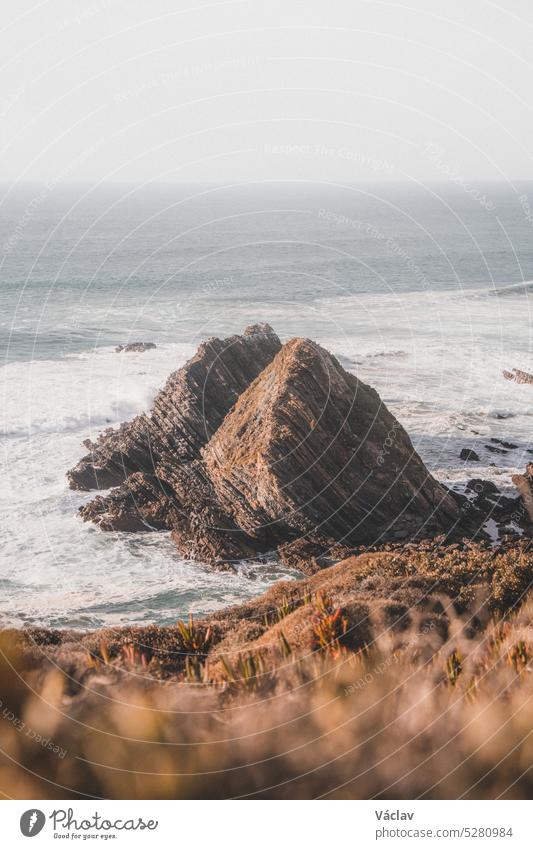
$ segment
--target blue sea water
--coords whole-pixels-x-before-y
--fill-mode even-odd
[[[166,534],[103,534],[77,520],[77,509],[89,496],[68,490],[64,473],[84,452],[80,442],[146,408],[168,374],[189,358],[202,338],[239,332],[249,323],[268,320],[284,340],[296,335],[314,338],[337,355],[346,367],[373,385],[409,432],[416,447],[437,478],[456,487],[472,476],[493,477],[504,488],[511,488],[510,476],[528,462],[533,408],[533,387],[504,381],[501,370],[514,367],[532,371],[531,296],[533,289],[533,184],[480,186],[368,184],[353,186],[275,183],[231,186],[172,185],[164,186],[2,186],[0,193],[0,322],[2,485],[0,492],[0,623],[85,627],[139,621],[171,622],[191,611],[200,613],[258,593],[287,573],[277,564],[246,564],[233,576],[181,560]],[[137,340],[154,341],[158,348],[143,354],[115,354],[114,345]],[[485,449],[491,438],[504,438],[519,446],[503,456]],[[462,446],[476,449],[482,462],[468,465],[458,459]]]

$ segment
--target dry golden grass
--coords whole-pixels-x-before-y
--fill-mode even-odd
[[[19,635],[3,635],[0,675],[0,789],[5,796],[19,798],[61,798],[84,795],[115,798],[373,798],[530,798],[533,787],[533,598],[518,606],[531,582],[531,557],[524,548],[510,552],[452,551],[440,556],[414,551],[401,558],[379,556],[332,569],[308,581],[281,587],[241,610],[235,621],[243,621],[243,610],[258,613],[251,640],[239,646],[228,641],[229,612],[211,618],[209,625],[191,623],[164,632],[160,640],[192,649],[185,659],[175,664],[176,675],[159,675],[156,641],[158,629],[152,631],[152,651],[134,646],[121,651],[119,639],[87,654],[87,646],[98,647],[102,635],[91,635],[79,647],[87,673],[75,680],[58,635],[41,636],[40,644],[29,655]],[[372,597],[383,602],[372,609],[371,637],[362,642],[350,638],[354,617]],[[133,645],[130,630],[121,645]],[[271,604],[278,597],[280,614]]]

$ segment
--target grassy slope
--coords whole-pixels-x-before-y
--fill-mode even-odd
[[[0,790],[8,796],[21,798],[64,797],[79,794],[110,797],[338,797],[527,797],[531,795],[533,684],[529,663],[533,645],[533,603],[526,598],[533,576],[533,555],[523,546],[500,552],[474,548],[443,551],[406,550],[351,558],[304,581],[281,583],[257,600],[193,623],[169,628],[131,628],[85,634],[39,631],[3,633],[0,660],[0,748]]]

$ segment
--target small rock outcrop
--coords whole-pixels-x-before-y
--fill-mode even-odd
[[[133,343],[121,344],[116,347],[115,350],[116,353],[129,352],[144,352],[151,349],[155,349],[157,347],[155,343],[149,342],[135,342]]]
[[[458,500],[429,473],[405,431],[371,387],[343,369],[338,360],[319,345],[306,339],[293,339],[283,346],[269,325],[255,325],[242,336],[208,340],[184,367],[172,375],[154,401],[151,412],[100,436],[90,447],[90,452],[68,475],[73,488],[119,484],[111,493],[96,498],[80,510],[84,519],[96,522],[104,530],[169,529],[182,555],[214,564],[276,551],[285,562],[314,572],[346,554],[354,546],[426,538],[460,529],[464,521]]]
[[[509,370],[504,370],[502,373],[504,378],[508,380],[513,381],[520,384],[533,384],[533,375],[531,374],[516,368]]]
[[[480,458],[479,456],[473,449],[463,448],[460,453],[460,459],[466,461],[475,462],[479,462]]]

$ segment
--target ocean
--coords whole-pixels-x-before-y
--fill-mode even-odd
[[[231,604],[260,593],[279,578],[295,576],[276,563],[244,563],[234,575],[182,560],[166,534],[105,534],[77,519],[78,507],[94,496],[69,490],[64,473],[86,452],[81,441],[146,409],[169,373],[183,364],[204,338],[241,332],[247,324],[267,320],[284,341],[296,335],[313,338],[338,356],[344,366],[375,387],[408,432],[434,476],[459,490],[471,476],[494,479],[503,491],[512,489],[511,476],[532,459],[533,387],[504,380],[502,369],[532,370],[533,184],[359,185],[273,184],[220,186],[197,185],[103,186],[49,184],[0,187],[0,323],[2,486],[0,490],[0,624],[82,628],[153,622],[164,624]],[[155,341],[157,349],[137,354],[115,354],[115,346],[130,341]],[[475,449],[481,462],[463,462],[458,457],[463,447]],[[498,438],[517,446],[501,454],[490,450]]]

